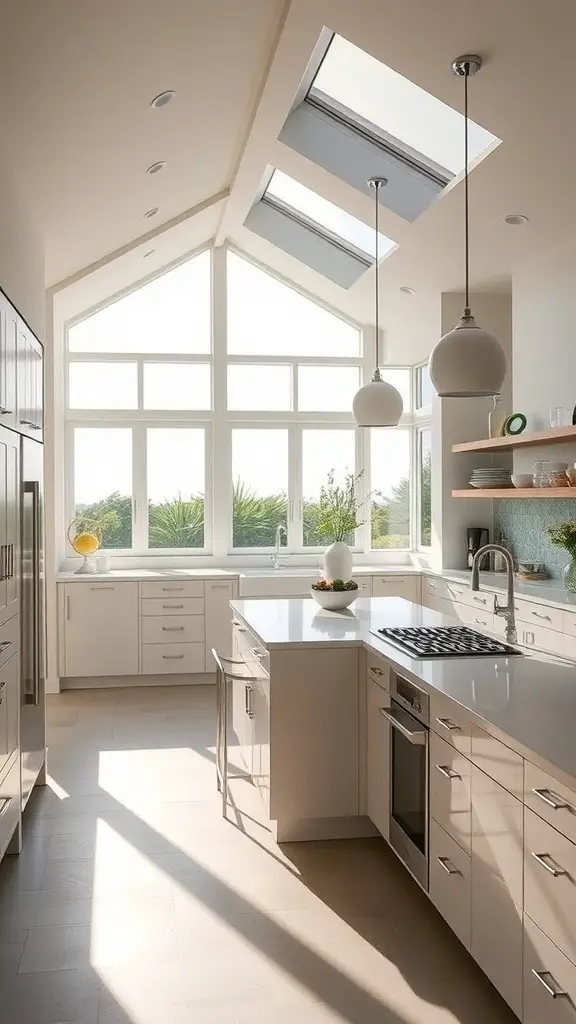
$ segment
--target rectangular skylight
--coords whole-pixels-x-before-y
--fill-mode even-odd
[[[336,33],[332,39],[308,94],[310,99],[335,108],[397,140],[406,147],[454,175],[460,174],[464,168],[463,135],[463,115]],[[471,120],[469,126],[469,153],[471,162],[482,155],[498,140],[495,136]]]
[[[263,198],[295,214],[300,218],[312,223],[344,245],[358,250],[367,255],[373,260],[375,256],[375,233],[373,228],[348,213],[281,171],[274,170]],[[397,246],[394,241],[379,233],[379,254],[381,259]]]

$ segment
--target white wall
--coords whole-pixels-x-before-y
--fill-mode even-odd
[[[549,407],[561,406],[573,411],[576,401],[576,237],[528,262],[513,277],[514,376],[513,389],[515,411],[523,412],[528,417],[528,429],[534,431],[549,428]],[[519,472],[530,472],[535,459],[546,459],[574,461],[574,446],[556,446],[515,453],[514,466]]]
[[[46,308],[45,303],[45,276],[43,239],[33,223],[31,216],[16,187],[0,166],[0,286],[43,343],[45,339]]]

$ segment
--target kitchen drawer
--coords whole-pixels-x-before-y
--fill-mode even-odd
[[[523,1024],[573,1024],[576,1019],[576,968],[550,940],[529,918],[525,917],[524,928],[523,1011]]]
[[[143,644],[142,649],[142,673],[147,674],[196,673],[203,673],[205,669],[205,647],[204,643],[170,644]]]
[[[233,618],[233,637],[234,657],[242,659],[246,664],[253,675],[259,677],[263,673],[269,676],[270,668],[268,651],[241,620]]]
[[[16,652],[0,669],[0,776],[5,769],[19,745],[20,676],[19,669],[19,656]]]
[[[529,916],[569,958],[572,962],[576,964],[576,846],[528,808],[525,809],[525,845],[524,868],[525,884],[524,903],[525,911]]]
[[[418,593],[419,579],[416,575],[412,576],[409,575],[405,576],[392,575],[388,576],[374,576],[372,579],[372,597],[387,596],[400,597],[415,602],[418,600]]]
[[[576,843],[576,793],[557,781],[541,769],[525,760],[524,777],[524,802],[541,817],[545,819],[572,842]]]
[[[484,610],[469,605],[461,604],[459,607],[459,612],[458,616],[462,622],[474,629],[481,631],[494,632],[494,616],[491,611]]]
[[[143,617],[152,616],[183,616],[204,615],[204,598],[173,598],[167,597],[163,598],[150,598],[142,601],[141,606],[141,612]]]
[[[449,599],[462,603],[466,603],[466,598],[472,594],[469,584],[458,583],[448,580],[445,581],[446,590],[446,594]]]
[[[471,760],[483,771],[516,797],[523,801],[524,789],[524,764],[523,759],[518,753],[478,727],[473,725],[471,729]]]
[[[563,615],[563,622],[562,631],[570,637],[576,638],[576,615],[572,612],[566,611],[562,613]]]
[[[422,582],[422,603],[428,605],[429,599],[452,599],[447,587],[447,583],[444,579],[424,576]]]
[[[469,856],[435,820],[431,818],[430,825],[429,848],[430,859],[429,872],[429,897],[448,924],[466,948],[470,949],[470,892],[471,862]]]
[[[196,615],[184,616],[169,615],[165,616],[145,616],[142,621],[142,644],[171,643],[181,643],[200,642],[204,640],[204,617]]]
[[[204,598],[204,581],[180,580],[165,580],[167,581],[149,582],[141,582],[141,595],[143,599],[158,599],[178,597],[189,598]]]
[[[21,798],[20,783],[20,760],[17,756],[8,770],[0,779],[0,860],[4,854],[20,819]]]
[[[366,658],[367,670],[367,677],[388,692],[390,688],[390,669],[388,663],[374,654],[367,652]]]
[[[517,640],[519,645],[527,647],[533,647],[540,650],[558,654],[562,654],[564,647],[564,637],[561,633],[543,626],[525,623],[521,621],[517,621]]]
[[[538,604],[520,599],[515,599],[514,604],[516,619],[521,622],[529,623],[533,625],[540,626],[560,632],[564,630],[564,613],[562,609],[540,604]]]
[[[471,608],[475,609],[479,612],[493,614],[495,598],[495,593],[484,590],[478,591],[474,591],[469,587],[465,587],[460,595],[457,599]]]
[[[470,846],[471,812],[470,779],[471,762],[449,743],[434,733],[430,733],[430,813],[442,827],[465,851],[469,852]]]
[[[469,755],[471,747],[470,730],[470,724],[465,710],[454,701],[437,692],[432,692],[430,696],[430,728],[462,753]]]
[[[0,666],[12,657],[19,649],[19,615],[17,614],[0,626]]]

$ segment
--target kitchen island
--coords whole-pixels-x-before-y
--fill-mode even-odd
[[[336,614],[322,610],[311,600],[233,601],[235,651],[250,667],[253,682],[234,691],[232,719],[242,761],[262,795],[272,829],[279,841],[380,835],[390,843],[460,939],[520,1018],[528,1022],[562,1019],[549,1015],[568,1003],[551,997],[567,990],[576,1002],[576,665],[551,655],[495,656],[417,660],[370,632],[378,627],[455,625],[454,620],[430,609],[396,598],[359,599],[350,610]],[[426,712],[411,727],[397,695],[407,684],[416,688]],[[407,837],[404,846],[397,842],[398,827]]]

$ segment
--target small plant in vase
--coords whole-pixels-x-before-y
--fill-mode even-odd
[[[327,580],[349,580],[352,573],[352,555],[347,541],[364,522],[358,517],[364,501],[357,500],[358,485],[363,475],[346,474],[343,485],[335,484],[335,473],[332,469],[328,474],[326,483],[322,486],[318,503],[315,527],[316,534],[323,540],[332,542],[324,554],[324,574]]]
[[[566,589],[576,593],[576,521],[572,520],[564,523],[556,527],[549,527],[547,531],[549,537],[552,544],[556,546],[564,548],[570,555],[570,561],[563,570],[563,578]]]
[[[311,593],[314,598],[321,607],[331,610],[342,610],[352,604],[357,595],[358,589],[358,584],[353,580],[348,580],[338,579],[330,580],[323,578],[319,578],[311,587]]]

